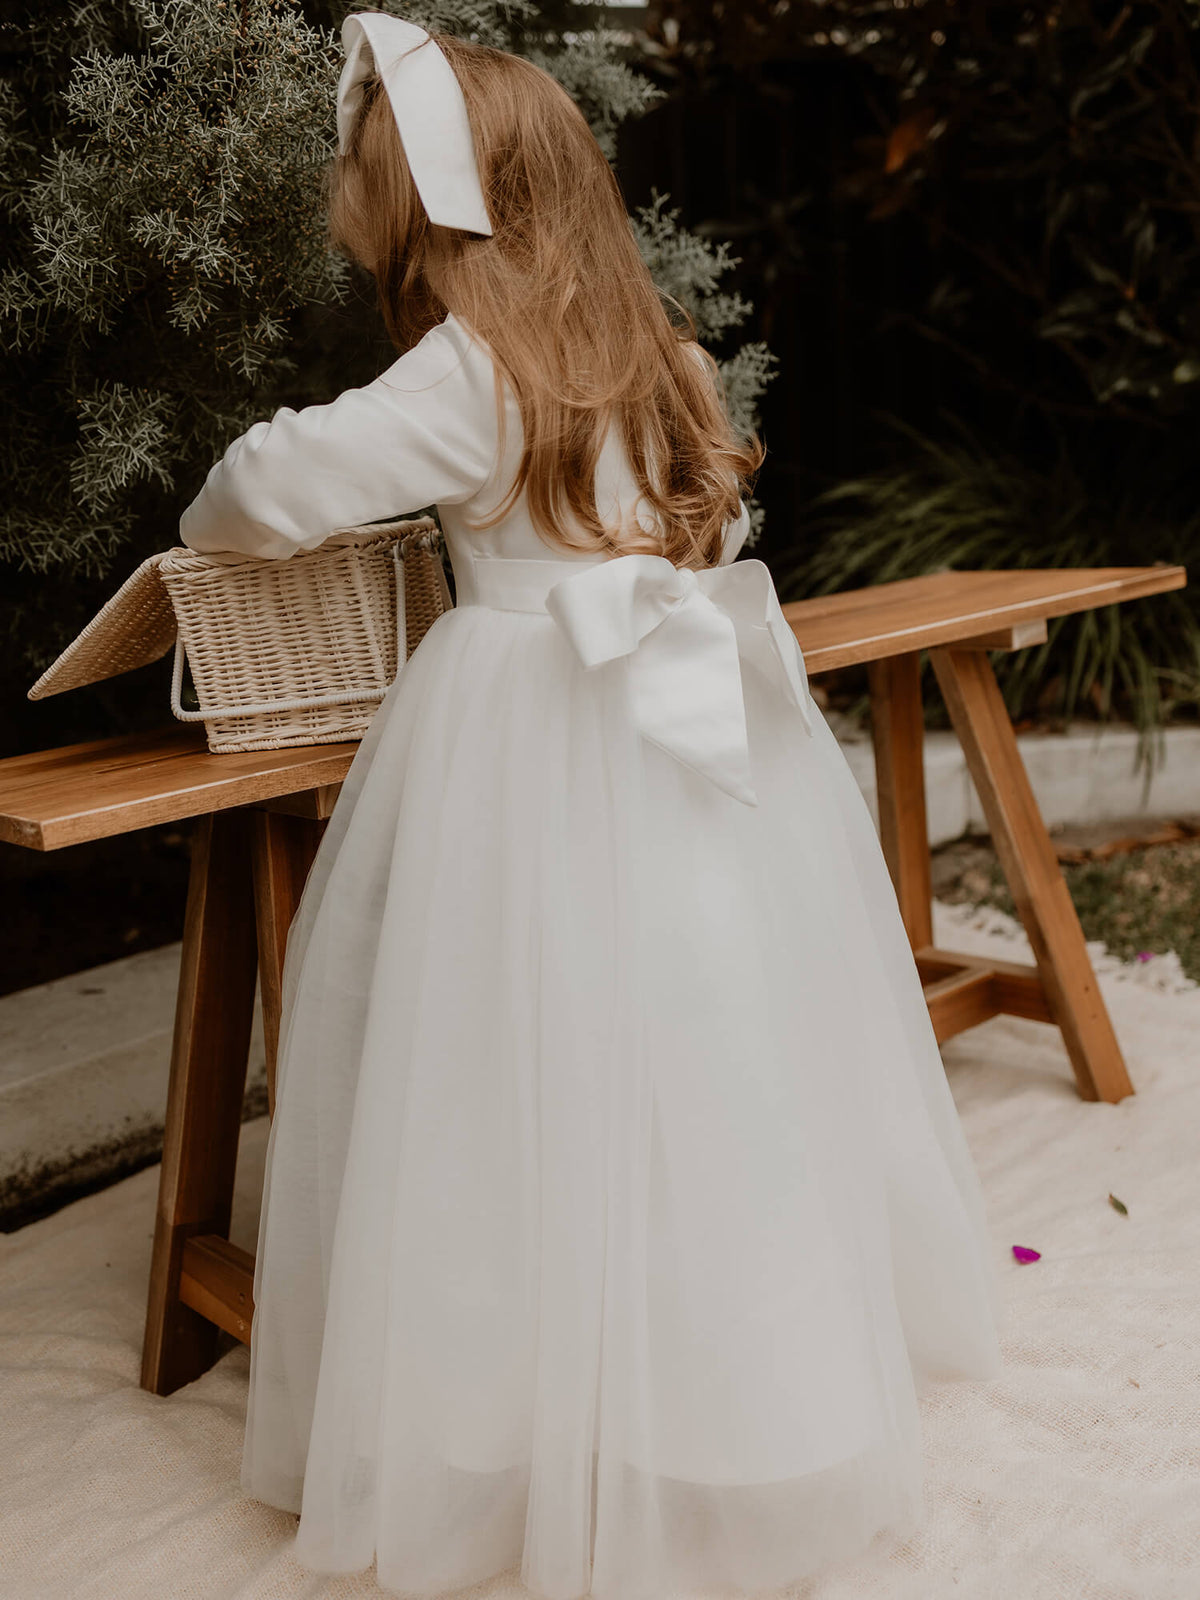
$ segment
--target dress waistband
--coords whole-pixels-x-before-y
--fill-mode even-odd
[[[546,598],[551,588],[561,581],[601,563],[550,559],[493,558],[475,559],[472,564],[473,594],[465,602],[505,611],[547,613]]]

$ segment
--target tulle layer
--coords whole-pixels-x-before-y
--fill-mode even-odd
[[[998,1293],[977,1177],[951,1099],[873,827],[842,754],[819,715],[812,739],[770,682],[743,668],[757,807],[744,806],[630,731],[623,662],[584,673],[549,617],[463,605],[437,622],[395,684],[364,741],[318,856],[289,944],[279,1087],[259,1242],[244,1485],[255,1497],[301,1513],[296,1557],[318,1571],[355,1571],[377,1560],[379,1583],[404,1595],[434,1595],[519,1565],[526,1585],[549,1600],[621,1600],[780,1586],[920,1520],[921,1484],[917,1386],[924,1377],[989,1378],[998,1372]]]

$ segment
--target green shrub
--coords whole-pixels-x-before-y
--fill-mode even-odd
[[[1099,567],[1184,562],[1200,548],[1200,511],[1186,479],[1170,488],[1159,479],[1153,508],[1148,512],[1137,473],[1085,484],[1065,455],[1044,471],[948,423],[949,441],[934,441],[894,422],[902,463],[830,489],[814,505],[806,558],[780,578],[780,591],[792,598],[948,570],[1047,567]],[[1187,589],[1050,621],[1045,645],[995,657],[1007,704],[1014,717],[1124,713],[1146,734],[1173,714],[1200,709],[1200,602]]]
[[[0,504],[0,678],[14,697],[85,621],[105,592],[145,554],[175,542],[178,516],[231,438],[279,406],[319,402],[372,377],[392,360],[363,274],[325,248],[323,184],[335,141],[334,99],[341,58],[335,30],[350,5],[341,0],[98,0],[84,5],[60,0],[37,9],[13,49],[14,69],[0,96],[0,391],[7,422],[0,439],[5,495]],[[393,9],[417,21],[530,55],[565,82],[610,153],[618,124],[651,104],[659,92],[625,62],[626,39],[556,0],[427,0]],[[727,251],[692,236],[658,203],[636,223],[666,290],[688,305],[709,337],[725,337],[750,309],[719,290],[731,262]],[[765,351],[756,346],[732,355],[728,382],[743,421],[767,378]]]

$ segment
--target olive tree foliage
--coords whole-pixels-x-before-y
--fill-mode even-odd
[[[0,560],[7,572],[0,623],[19,658],[33,663],[51,656],[94,600],[95,580],[174,540],[178,515],[228,441],[279,405],[316,403],[369,376],[362,351],[382,352],[355,328],[374,319],[358,271],[327,247],[324,190],[336,139],[334,109],[345,0],[61,0],[35,8],[7,34],[8,71],[0,87],[0,381],[4,417],[0,446],[5,491],[0,503]],[[659,92],[625,62],[624,36],[569,5],[516,0],[435,0],[387,7],[415,21],[524,54],[555,75],[575,98],[610,158],[620,123],[647,110]],[[733,261],[726,249],[689,234],[660,201],[631,222],[661,288],[692,312],[702,338],[725,341],[750,308],[718,287]],[[748,345],[724,362],[735,420],[748,424],[770,369],[765,348]]]

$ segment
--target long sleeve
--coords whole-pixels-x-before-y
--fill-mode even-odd
[[[182,542],[198,552],[231,551],[280,559],[317,546],[335,530],[442,504],[465,502],[486,483],[495,465],[498,436],[493,367],[489,356],[451,316],[367,386],[346,391],[329,404],[280,409],[270,421],[258,422],[231,445],[180,520]]]

